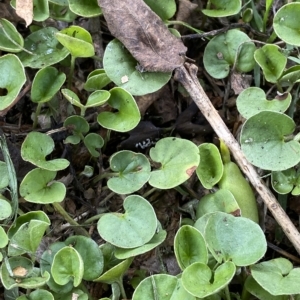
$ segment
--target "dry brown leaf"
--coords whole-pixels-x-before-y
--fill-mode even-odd
[[[16,12],[18,16],[24,19],[26,23],[26,27],[32,23],[33,17],[33,0],[16,0]]]
[[[98,0],[99,7],[101,7],[109,29],[112,34],[123,43],[144,70],[155,72],[171,72],[176,68],[182,66],[184,62],[184,56],[187,50],[181,40],[172,35],[161,19],[145,4],[143,0]]]

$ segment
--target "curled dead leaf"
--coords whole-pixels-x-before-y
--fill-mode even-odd
[[[153,72],[170,72],[183,65],[186,51],[187,50],[182,41],[170,33],[168,29],[161,19],[145,4],[143,0],[98,0],[98,3],[101,8],[107,23],[109,29],[114,36],[121,41],[139,63],[143,70]]]

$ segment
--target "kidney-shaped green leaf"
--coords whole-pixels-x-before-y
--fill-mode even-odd
[[[265,110],[279,112],[283,112],[287,110],[290,105],[292,97],[290,93],[286,94],[284,99],[280,98],[281,99],[267,100],[266,96],[263,90],[257,87],[250,87],[241,92],[238,97],[236,103],[238,110],[243,117],[247,119],[260,112]]]
[[[51,27],[46,27],[34,32],[25,38],[24,48],[33,54],[23,51],[17,54],[25,67],[38,68],[42,68],[51,65],[53,65],[63,60],[70,53],[65,47],[61,47],[59,43],[55,37],[55,33],[59,31],[55,28]]]
[[[98,0],[84,0],[86,1],[78,0],[69,0],[69,6],[72,12],[78,15],[85,17],[93,17],[97,16],[101,14],[101,9],[98,4],[97,1]]]
[[[65,244],[72,247],[77,250],[80,255],[82,259],[84,264],[84,268],[83,279],[89,281],[90,281],[99,277],[103,270],[103,266],[104,262],[102,252],[97,244],[93,239],[83,236],[70,236],[65,242]]]
[[[255,263],[265,254],[267,246],[265,236],[259,225],[247,218],[237,217],[221,212],[216,212],[210,216],[207,223],[204,236],[209,250],[217,261],[231,261],[238,266],[247,266]]]
[[[61,202],[65,197],[66,192],[66,188],[64,184],[60,182],[53,181],[56,176],[56,171],[51,171],[45,170],[38,168],[36,168],[26,174],[22,181],[20,185],[20,195],[25,198],[28,202],[45,204],[48,203]]]
[[[38,289],[30,293],[27,297],[25,296],[18,297],[16,300],[42,300],[40,299],[47,300],[54,300],[54,296],[49,291],[41,289]]]
[[[176,11],[176,4],[175,0],[165,0],[162,2],[163,1],[149,0],[144,0],[144,1],[151,9],[153,11],[163,20],[167,20],[173,17]]]
[[[111,95],[107,103],[113,108],[117,110],[117,112],[103,112],[99,114],[97,120],[100,125],[108,129],[114,130],[120,132],[126,132],[131,130],[137,126],[141,118],[139,109],[132,95],[123,88],[116,87],[110,90]]]
[[[209,9],[202,9],[202,13],[210,17],[225,17],[234,15],[238,13],[241,9],[241,0],[229,0],[231,1],[225,0],[211,0],[209,5],[213,5],[213,8]]]
[[[137,62],[123,45],[121,42],[115,39],[110,42],[107,46],[104,54],[103,63],[105,71],[107,75],[116,85],[125,89],[129,92],[134,95],[143,95],[148,94],[154,92],[158,90],[168,82],[171,77],[171,73],[152,72],[148,72],[139,68],[139,66]]]
[[[73,284],[76,288],[80,284],[83,278],[84,270],[84,264],[82,259],[80,255],[76,249],[68,246],[61,249],[55,254],[51,268],[51,273],[55,282],[60,285],[66,284],[70,281],[73,281]]]
[[[191,300],[195,300],[194,296],[190,295],[183,287],[180,279],[178,279],[174,276],[169,275],[165,274],[156,274],[158,275],[153,275],[144,279],[138,286],[135,290],[133,295],[132,300],[139,300],[143,299],[152,300],[160,299],[167,300],[178,299]]]
[[[99,157],[100,155],[100,154],[96,149],[102,148],[104,144],[104,140],[103,139],[99,134],[93,133],[89,133],[89,134],[85,136],[84,141],[85,146],[86,146],[90,153],[93,157]]]
[[[186,269],[188,266],[196,262],[200,262],[206,264],[208,260],[208,254],[206,244],[204,239],[201,233],[197,229],[189,225],[185,225],[180,228],[176,234],[174,241],[174,247],[176,259],[179,265],[182,270]]]
[[[32,83],[31,94],[31,98],[33,102],[40,103],[46,102],[50,100],[59,90],[65,81],[66,77],[65,73],[60,72],[54,67],[49,66],[42,69],[37,72]]]
[[[100,90],[104,87],[111,82],[111,81],[106,74],[104,69],[96,69],[89,74],[87,79],[84,85],[84,89],[88,91],[91,91]]]
[[[114,153],[110,159],[110,167],[112,171],[117,172],[117,177],[113,177],[108,180],[107,184],[110,189],[119,194],[129,194],[134,192],[138,190],[149,180],[150,176],[150,164],[146,156],[140,153],[136,153],[128,150],[125,150]]]
[[[149,242],[154,235],[157,227],[157,219],[153,208],[151,204],[141,196],[132,195],[125,198],[123,205],[125,210],[125,214],[117,213],[109,213],[100,218],[97,228],[99,233],[104,240],[120,248],[133,248],[141,246]]]
[[[274,16],[273,25],[275,33],[285,42],[293,45],[300,46],[300,35],[299,28],[298,17],[300,13],[300,3],[290,3],[281,7]]]
[[[206,264],[200,263],[195,263],[186,268],[183,272],[182,277],[182,283],[184,288],[191,294],[201,299],[208,296],[216,293],[222,289],[229,284],[235,274],[236,268],[233,262],[227,261],[219,266],[213,273]]]
[[[72,56],[77,57],[90,57],[94,55],[95,53],[91,35],[88,31],[83,28],[82,27],[73,25],[60,31],[60,32],[55,33],[55,35],[58,41],[65,47],[69,50]]]
[[[211,189],[217,183],[218,183],[222,176],[223,172],[223,165],[220,153],[218,149],[214,144],[210,143],[204,143],[199,146],[200,162],[196,170],[196,173],[202,185],[207,189]]]
[[[284,258],[277,258],[272,260],[263,262],[255,265],[251,266],[251,273],[254,279],[268,292],[273,295],[284,295],[299,294],[300,292],[299,277],[300,279],[300,268],[294,268],[291,262]]]
[[[236,70],[239,72],[249,72],[254,68],[255,64],[254,56],[255,46],[249,37],[244,33],[238,30],[234,29],[219,35],[210,40],[206,47],[204,52],[204,56],[203,60],[205,68],[209,74],[213,77],[218,79],[225,78],[229,74],[231,66],[235,65]]]
[[[56,171],[66,169],[69,165],[69,161],[65,159],[54,159],[47,162],[45,157],[53,151],[54,147],[54,142],[52,138],[48,135],[42,133],[36,132],[30,132],[25,139],[21,147],[21,155],[24,160],[29,162],[43,169],[51,171]]]
[[[266,170],[277,171],[285,170],[294,166],[300,162],[300,146],[298,142],[293,140],[285,140],[285,138],[292,134],[295,128],[294,120],[282,113],[267,111],[262,111],[248,119],[243,126],[240,140],[242,149],[249,162],[258,167]]]
[[[0,96],[0,111],[5,109],[9,107],[13,102],[18,95],[22,87],[26,80],[24,68],[18,57],[13,54],[8,54],[0,57],[0,87],[4,95]]]
[[[200,160],[199,151],[198,147],[195,144],[188,140],[176,138],[169,137],[160,140],[156,143],[155,147],[150,149],[150,156],[152,160],[161,164],[159,170],[152,171],[150,179],[148,183],[154,187],[162,189],[169,189],[179,185],[186,181],[191,176],[198,166]]]

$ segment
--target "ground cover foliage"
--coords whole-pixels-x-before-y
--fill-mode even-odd
[[[151,0],[88,0],[45,0],[41,1],[6,1],[0,2],[0,148],[0,299],[36,300],[41,299],[154,299],[227,299],[300,299],[299,268],[300,239],[298,218],[300,186],[299,165],[300,159],[298,102],[300,73],[298,48],[300,44],[299,23],[300,3],[279,1],[213,1],[167,0],[158,2]]]

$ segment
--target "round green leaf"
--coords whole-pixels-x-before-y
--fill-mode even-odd
[[[235,65],[235,69],[239,72],[249,72],[254,68],[255,64],[254,56],[255,46],[249,37],[244,33],[238,30],[234,29],[226,32],[217,36],[210,40],[206,47],[204,52],[204,56],[203,60],[205,68],[210,75],[215,78],[219,79],[227,77],[230,71],[231,66]]]
[[[256,61],[262,69],[266,80],[273,83],[276,83],[279,78],[284,70],[287,60],[286,56],[284,56],[281,52],[281,48],[276,45],[270,44],[266,44],[268,45],[265,45],[261,48],[256,50],[254,54],[254,57]]]
[[[4,95],[0,97],[0,111],[5,109],[9,107],[13,102],[19,94],[20,91],[26,80],[24,68],[18,57],[12,54],[8,54],[0,57],[0,88],[4,91]]]
[[[21,35],[17,30],[13,24],[7,20],[1,17],[0,22],[0,49],[7,52],[11,52],[16,53],[21,51],[23,47],[24,43],[23,37]]]
[[[272,260],[263,262],[255,265],[251,266],[251,273],[256,282],[272,295],[283,295],[300,294],[299,276],[300,278],[300,268],[294,268],[291,262],[284,258],[277,258]]]
[[[133,258],[129,258],[123,261],[122,261],[116,265],[115,265],[107,271],[104,273],[98,278],[92,281],[96,282],[100,282],[108,284],[112,284],[116,282],[117,281],[121,280],[121,279],[131,264],[133,260]],[[113,253],[109,253],[111,257],[112,254]]]
[[[94,55],[95,55],[95,53],[92,38],[89,32],[83,28],[79,26],[74,25],[64,29],[59,32],[55,33],[55,35],[58,41],[65,47],[69,50],[72,56],[77,57],[90,57]]]
[[[79,0],[69,0],[69,4],[71,11],[72,11],[76,14],[85,17],[94,17],[100,15],[102,12],[97,2],[97,0],[87,0],[83,1]]]
[[[100,90],[104,87],[111,82],[111,81],[106,74],[104,69],[98,69],[93,71],[88,75],[88,77],[86,82],[84,85],[84,89],[88,91]]]
[[[0,220],[2,220],[6,219],[10,217],[12,213],[12,209],[11,205],[7,199],[3,196],[0,193]]]
[[[48,291],[41,289],[39,289],[32,292],[28,295],[28,298],[24,298],[24,300],[54,300],[54,298],[52,294]],[[17,300],[22,300],[21,298],[17,298]]]
[[[0,190],[1,190],[7,187],[9,183],[9,179],[7,167],[6,163],[2,161],[0,161]]]
[[[207,189],[211,189],[221,179],[223,172],[223,165],[220,153],[218,149],[214,144],[208,143],[204,143],[199,146],[200,162],[196,170],[196,173],[202,185]]]
[[[155,234],[150,241],[140,247],[128,249],[120,248],[116,248],[114,254],[116,258],[121,259],[126,259],[130,257],[135,257],[135,256],[143,254],[155,248],[162,243],[163,243],[168,233],[164,230],[159,230],[159,231],[155,233]]]
[[[66,169],[69,165],[69,161],[65,159],[54,159],[50,161],[46,161],[46,156],[52,152],[54,148],[54,143],[53,139],[49,136],[45,134],[37,132],[30,132],[25,139],[21,147],[21,155],[24,161],[28,161],[33,164],[43,169],[51,171],[56,171]]]
[[[234,15],[239,13],[241,9],[241,0],[233,0],[227,1],[229,0],[210,0],[210,5],[213,5],[213,9],[201,9],[202,13],[210,17],[225,17]]]
[[[52,171],[45,170],[37,168],[33,170],[26,174],[20,185],[20,195],[25,198],[28,202],[45,204],[48,203],[61,202],[65,197],[66,192],[66,188],[64,184],[60,182],[53,181],[56,176],[56,172]]]
[[[59,4],[51,3],[49,0],[50,18],[57,20],[63,21],[69,23],[73,22],[76,19],[77,15],[73,13],[70,9],[67,2],[67,6],[57,5]]]
[[[90,130],[88,122],[84,118],[80,116],[75,115],[67,118],[64,122],[64,127],[70,128],[76,136],[77,135],[85,134]]]
[[[70,236],[65,242],[65,244],[74,248],[80,255],[82,259],[84,264],[84,268],[83,279],[89,281],[90,281],[99,277],[103,270],[103,266],[104,262],[102,252],[96,242],[90,238],[83,236]]]
[[[69,281],[73,281],[74,287],[77,287],[81,282],[83,278],[84,270],[84,264],[82,259],[80,255],[76,249],[71,247],[64,247],[57,252],[54,257],[53,263],[51,267],[51,273],[55,282],[60,285],[66,285]]]
[[[262,258],[266,251],[267,246],[265,236],[259,225],[247,218],[237,217],[221,212],[218,212],[211,215],[206,225],[204,237],[207,243],[208,248],[217,261],[231,261],[238,266],[247,266],[255,263]]]
[[[100,153],[95,149],[102,148],[104,144],[104,140],[103,139],[99,134],[93,133],[89,133],[84,139],[84,143],[93,157],[99,157],[100,155]]]
[[[198,147],[190,141],[182,139],[169,137],[160,140],[156,143],[155,147],[150,149],[150,156],[152,160],[161,164],[160,170],[152,171],[149,184],[156,188],[165,189],[169,189],[179,185],[189,179],[198,166],[200,160],[199,151]]]
[[[105,90],[99,90],[95,91],[89,96],[85,105],[86,108],[96,107],[101,105],[107,102],[107,101],[110,97],[111,96],[110,92],[109,92]]]
[[[260,112],[268,110],[268,111],[283,112],[287,110],[290,105],[292,98],[290,92],[286,95],[285,99],[281,99],[267,100],[264,92],[262,89],[255,87],[250,87],[241,92],[238,97],[236,102],[239,113],[245,118],[247,119]]]
[[[104,68],[107,75],[116,85],[121,87],[125,89],[133,95],[143,95],[148,94],[154,92],[158,90],[168,82],[171,77],[171,73],[152,72],[148,72],[145,70],[139,70],[138,64],[137,62],[123,45],[122,43],[115,39],[114,38],[107,46],[104,54],[103,61]]]
[[[51,65],[53,65],[63,60],[70,52],[65,48],[61,46],[55,37],[55,33],[59,31],[55,28],[47,27],[31,33],[25,40],[24,48],[31,52],[32,54],[24,51],[17,54],[25,68],[26,67],[37,68],[42,68]]]
[[[132,300],[139,300],[143,299],[152,300],[160,299],[167,300],[177,299],[192,300],[196,299],[186,291],[183,287],[180,279],[178,279],[174,276],[169,275],[165,274],[156,274],[158,275],[153,275],[144,279],[138,286],[135,290],[133,295]]]
[[[235,216],[240,216],[241,214],[240,208],[232,193],[229,190],[225,189],[219,189],[219,190],[212,194],[208,194],[201,198],[201,200],[198,205],[196,212],[196,215],[197,219],[206,214],[218,211],[225,212],[229,214],[231,214]]]
[[[138,190],[149,180],[151,167],[149,162],[145,155],[126,150],[115,153],[110,159],[110,167],[113,171],[118,173],[117,177],[113,177],[108,180],[107,184],[109,188],[113,191],[118,194],[129,194],[134,192]]]
[[[35,76],[32,84],[31,93],[31,101],[38,103],[42,103],[51,100],[54,96],[59,90],[65,81],[66,77],[65,73],[59,72],[55,67],[48,66],[38,71]]]
[[[175,15],[176,9],[176,4],[175,0],[165,0],[162,2],[163,1],[149,0],[144,0],[144,1],[151,9],[153,11],[163,20],[167,20],[171,18]]]
[[[236,269],[235,265],[230,260],[218,266],[214,273],[211,270],[208,266],[202,263],[195,263],[186,268],[183,272],[182,277],[182,283],[184,288],[191,294],[201,299],[208,296],[216,293],[222,289],[229,284],[235,274]]]
[[[189,225],[185,225],[180,228],[176,234],[174,241],[174,247],[176,259],[180,268],[183,270],[187,268],[190,265],[196,262],[200,262],[206,264],[208,261],[208,254],[205,241],[201,233],[197,229]]]
[[[0,226],[0,248],[2,248],[6,247],[6,246],[8,243],[8,239],[7,235],[2,226]]]
[[[154,235],[157,227],[157,219],[153,208],[151,204],[141,196],[132,195],[125,198],[123,205],[125,210],[125,214],[117,213],[109,213],[100,218],[97,225],[98,231],[102,238],[108,242],[120,248],[133,248],[141,246],[149,242]]]
[[[298,17],[300,13],[300,3],[289,3],[289,4],[282,6],[277,12],[274,17],[273,24],[274,30],[278,37],[287,43],[293,45],[300,46],[300,35],[299,28]]]
[[[120,132],[126,132],[131,130],[137,126],[141,118],[139,109],[132,95],[128,92],[122,88],[116,87],[109,91],[111,95],[107,103],[113,108],[117,110],[117,112],[103,112],[99,114],[97,120],[101,126],[105,127],[105,128]]]
[[[250,163],[258,167],[266,170],[277,171],[285,170],[294,166],[300,162],[300,147],[299,143],[293,140],[285,142],[285,138],[294,132],[295,126],[294,121],[289,117],[281,113],[267,111],[263,111],[251,117],[244,123],[241,134],[241,147],[246,157]]]
[[[272,186],[275,191],[280,194],[286,194],[292,191],[293,187],[294,187],[294,183],[297,183],[297,178],[295,169],[291,168],[283,171],[273,171],[271,174],[271,180]]]

